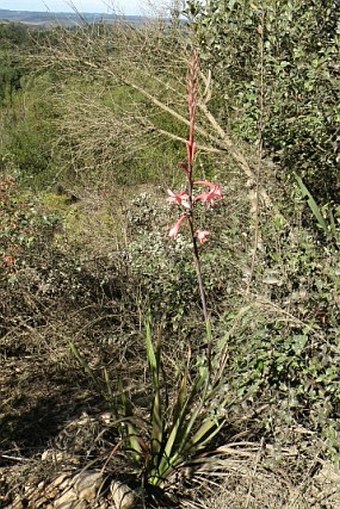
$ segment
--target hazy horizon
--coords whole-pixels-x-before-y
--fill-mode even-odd
[[[98,0],[75,0],[71,1],[61,0],[2,0],[1,2],[0,9],[4,9],[14,11],[43,12],[63,13],[74,12],[72,5],[81,12],[94,13],[113,13],[114,9],[109,6],[114,4],[118,13],[123,13],[129,15],[141,15],[143,10],[138,0],[126,0],[118,2],[114,2]]]

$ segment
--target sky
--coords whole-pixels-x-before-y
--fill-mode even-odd
[[[73,3],[80,12],[96,12],[103,13],[112,12],[108,6],[113,5],[117,7],[125,14],[141,14],[141,10],[140,6],[143,2],[140,0],[120,0],[116,1],[108,0],[72,0]],[[48,9],[54,12],[68,12],[72,11],[71,5],[71,0],[0,0],[0,9],[6,9],[28,11],[40,11],[44,12]]]

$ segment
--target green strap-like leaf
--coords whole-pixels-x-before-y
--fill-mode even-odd
[[[107,371],[105,367],[104,370],[104,375],[106,386],[106,392],[105,397],[110,407],[112,415],[117,419],[119,418],[116,406],[116,403],[114,395],[113,395],[111,383],[108,372]]]
[[[151,442],[151,451],[153,456],[157,456],[161,449],[163,441],[163,426],[162,409],[159,392],[157,391],[154,395],[153,399],[152,410],[152,419]]]
[[[126,429],[127,427],[126,433],[124,437],[125,441],[127,441],[129,448],[131,452],[131,456],[135,463],[139,463],[142,457],[143,450],[140,442],[141,440],[134,425],[128,420],[126,423]]]
[[[146,346],[148,362],[152,373],[153,395],[151,414],[151,422],[152,426],[151,433],[151,446],[152,464],[157,470],[161,450],[163,443],[164,423],[162,411],[160,377],[160,364],[161,360],[160,355],[161,350],[160,343],[158,342],[155,349],[152,338],[151,316],[149,312],[147,319],[146,326]]]
[[[323,229],[326,234],[328,233],[328,229],[327,224],[323,216],[322,215],[321,211],[316,202],[314,198],[306,186],[303,182],[302,178],[296,174],[295,173],[295,177],[301,191],[303,198],[307,198],[307,202],[311,210],[318,222],[319,226]]]
[[[120,393],[121,401],[121,411],[123,418],[120,422],[119,428],[123,438],[128,445],[128,449],[130,450],[132,459],[138,464],[140,460],[143,452],[140,441],[141,439],[138,434],[138,432],[132,421],[133,417],[133,408],[131,402],[127,397],[123,388],[121,381],[118,381],[118,385]]]
[[[189,395],[182,401],[180,410],[179,410],[177,419],[173,422],[159,466],[159,475],[162,477],[166,477],[165,473],[170,471],[184,460],[183,453],[184,447],[190,438],[190,433],[196,421],[200,414],[202,408],[202,404],[199,405],[191,416],[193,402],[200,393],[203,385],[203,399],[204,401],[208,379],[208,373],[203,369],[197,376]]]
[[[86,360],[82,355],[73,341],[69,340],[68,341],[71,351],[76,359],[82,367],[87,375],[90,377],[95,386],[101,389],[102,388],[100,383],[96,376],[94,374],[92,370]]]
[[[187,381],[188,377],[187,374],[187,370],[186,368],[183,376],[180,382],[179,390],[176,402],[174,406],[172,418],[173,423],[177,422],[178,419],[184,406],[187,396]]]
[[[158,375],[159,373],[159,363],[157,362],[157,358],[155,350],[153,344],[152,337],[151,318],[149,313],[147,318],[146,325],[146,341],[147,357],[150,368],[153,375],[155,374]]]
[[[192,445],[188,444],[188,448],[185,448],[186,452],[193,449],[195,453],[199,452],[205,445],[211,441],[222,428],[224,426],[226,419],[207,418],[199,428],[194,435],[191,440]]]

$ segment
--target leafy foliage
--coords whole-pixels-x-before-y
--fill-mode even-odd
[[[3,259],[4,266],[10,267],[19,266],[26,263],[29,256],[29,250],[39,244],[46,241],[47,237],[53,230],[56,220],[54,216],[40,216],[36,203],[32,200],[25,198],[21,193],[17,186],[15,178],[9,175],[4,174],[0,174],[0,210],[1,220],[0,243],[0,255]]]
[[[21,46],[23,47],[28,46],[30,41],[30,37],[29,30],[25,24],[19,23],[10,22],[10,23],[0,23],[0,37],[1,47],[4,49],[14,49]]]
[[[46,187],[50,185],[55,181],[59,159],[58,154],[55,154],[54,147],[57,137],[53,124],[58,114],[56,104],[52,102],[53,92],[50,77],[46,74],[37,78],[31,82],[27,80],[21,81],[21,88],[13,95],[11,103],[3,106],[2,115],[0,156],[3,162],[3,166],[9,170],[15,168],[21,180],[33,188]]]
[[[190,241],[186,237],[186,232],[179,236],[175,242],[169,242],[168,237],[169,226],[176,216],[171,213],[171,220],[169,216],[170,207],[166,206],[149,193],[141,193],[138,197],[134,198],[129,205],[128,217],[131,240],[128,246],[124,251],[129,267],[130,277],[134,280],[136,287],[140,289],[142,295],[148,295],[143,307],[144,313],[149,306],[157,318],[166,328],[175,331],[188,332],[199,327],[199,317],[201,312],[199,304],[199,293],[196,283],[196,273],[192,263],[192,254]],[[222,287],[227,284],[230,273],[234,271],[228,254],[225,250],[223,241],[216,239],[211,240],[211,248],[202,248],[201,253],[203,268],[203,278],[212,313],[216,303],[224,298],[220,293]],[[208,214],[205,219],[207,226],[217,230],[225,220],[224,212],[217,208],[212,214]]]
[[[247,0],[226,1],[199,3],[190,1],[191,16],[207,67],[211,71],[216,99],[210,103],[222,122],[243,140],[252,143],[257,140],[257,123],[259,116],[258,92],[259,86],[259,62],[258,31],[264,30],[265,127],[263,139],[266,152],[280,162],[282,177],[292,176],[294,171],[301,176],[316,198],[337,200],[339,189],[337,170],[339,107],[337,97],[338,10],[337,2],[333,0],[322,2],[252,2]]]
[[[30,44],[30,37],[28,28],[24,24],[8,23],[0,23],[0,45],[1,49],[0,54],[0,108],[6,103],[12,103],[15,92],[21,89],[21,80],[25,73],[23,62],[20,52],[20,48],[28,48]]]

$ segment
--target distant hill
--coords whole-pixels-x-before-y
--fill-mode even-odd
[[[50,27],[53,26],[72,26],[80,24],[81,20],[78,14],[74,13],[57,12],[40,12],[16,11],[4,9],[0,9],[0,21],[22,23],[30,25]],[[81,16],[89,23],[99,22],[112,23],[116,21],[120,18],[113,14],[97,13],[82,13]],[[138,16],[125,16],[124,18],[128,23],[137,24],[142,24],[145,20],[145,18]]]

